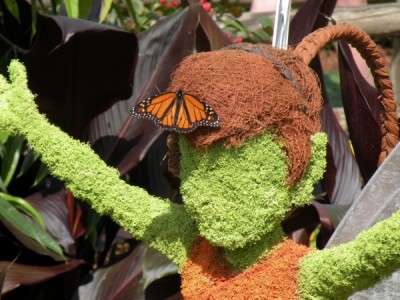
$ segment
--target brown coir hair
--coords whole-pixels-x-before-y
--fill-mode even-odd
[[[169,87],[169,91],[176,91],[181,88],[185,93],[194,95],[211,105],[221,120],[221,127],[217,129],[201,127],[185,136],[190,144],[199,150],[204,150],[216,142],[221,142],[227,147],[239,147],[249,138],[267,131],[275,133],[283,142],[287,152],[289,171],[287,178],[287,184],[292,185],[300,179],[305,171],[311,156],[311,141],[310,136],[320,130],[321,123],[319,114],[322,106],[322,99],[318,80],[313,71],[298,57],[293,54],[292,50],[279,50],[267,45],[235,44],[217,51],[199,53],[188,56],[173,73],[172,80]],[[177,156],[172,154],[169,158],[176,162]],[[176,145],[172,139],[171,148],[176,149]]]

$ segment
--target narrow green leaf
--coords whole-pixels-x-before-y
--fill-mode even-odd
[[[126,2],[129,13],[135,24],[135,28],[136,32],[139,32],[141,28],[141,25],[138,20],[138,15],[131,0],[126,0]]]
[[[89,15],[93,4],[93,0],[87,0],[83,1],[79,1],[79,17],[83,19],[87,19]]]
[[[17,173],[16,178],[18,178],[25,174],[34,163],[39,157],[39,155],[33,150],[29,148],[26,152],[26,153],[23,157],[21,166],[20,166],[18,174]]]
[[[132,0],[132,4],[134,9],[135,10],[137,15],[142,15],[144,10],[144,6],[143,1],[139,0]]]
[[[19,197],[13,196],[9,194],[3,193],[0,192],[0,197],[12,204],[18,209],[27,215],[28,215],[34,219],[42,228],[45,231],[46,227],[44,222],[40,215],[34,207],[28,202],[24,199]]]
[[[36,34],[37,20],[37,7],[36,0],[31,0],[31,16],[32,20],[31,27],[31,40],[32,42]]]
[[[229,28],[230,27],[235,29],[239,31],[240,32],[242,32],[247,35],[249,34],[249,30],[240,22],[237,20],[232,19],[232,20],[227,19],[223,21],[224,25]]]
[[[39,170],[34,181],[34,182],[31,187],[34,187],[40,183],[48,174],[48,169],[46,165],[42,163],[39,168]]]
[[[1,169],[1,177],[3,181],[3,186],[7,187],[11,181],[14,175],[20,158],[21,150],[24,140],[24,138],[20,136],[15,136],[8,140],[5,146],[6,148],[6,152],[3,158]]]
[[[2,197],[0,195],[0,220],[4,225],[22,244],[40,254],[48,255],[57,260],[65,260],[62,250],[56,241],[45,231],[41,227],[19,211],[12,205]]]
[[[9,134],[8,133],[4,131],[0,131],[0,143],[4,144],[7,140],[9,136]]]
[[[71,18],[78,18],[79,16],[79,1],[77,0],[64,0],[65,7],[67,12],[67,15]]]
[[[7,192],[7,190],[3,183],[1,176],[0,179],[0,190],[4,192]]]
[[[0,132],[0,157],[3,159],[6,152],[5,145],[4,145],[6,142],[9,136],[8,133],[1,131]]]
[[[59,5],[60,7],[61,0],[51,0],[51,2],[52,14],[57,15],[59,10]]]
[[[101,217],[98,213],[90,209],[87,213],[86,219],[87,229],[86,227],[85,239],[88,239],[94,250],[95,249],[98,242],[98,234],[97,227]]]
[[[271,27],[272,28],[273,26],[273,22],[271,18],[267,17],[263,17],[258,20],[262,27],[263,28]]]
[[[4,3],[9,12],[16,18],[20,24],[19,10],[18,5],[16,0],[4,0]]]
[[[102,0],[102,6],[99,19],[99,23],[102,23],[106,18],[111,7],[112,1],[113,0]]]

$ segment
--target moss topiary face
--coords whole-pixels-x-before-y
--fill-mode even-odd
[[[322,176],[324,163],[320,160],[324,160],[324,147],[326,140],[324,135],[318,134],[321,146],[318,150],[317,156],[319,163],[317,167],[308,168],[315,171],[307,170],[306,174],[301,183],[290,188],[285,180],[288,171],[287,160],[283,147],[270,132],[247,140],[242,147],[228,149],[219,143],[202,152],[191,148],[184,139],[180,139],[181,161],[181,190],[187,210],[196,221],[201,235],[213,244],[231,250],[237,249],[260,240],[262,236],[273,231],[282,220],[285,214],[291,207],[293,202],[303,204],[309,202],[312,197],[312,186]],[[310,165],[316,165],[312,160]]]

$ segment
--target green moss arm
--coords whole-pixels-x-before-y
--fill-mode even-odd
[[[39,113],[34,102],[34,98],[27,86],[26,70],[20,62],[13,61],[9,68],[11,82],[7,82],[4,77],[0,77],[0,129],[13,134],[20,134],[26,137],[29,143],[42,157],[42,161],[46,164],[53,175],[65,182],[67,188],[77,197],[87,201],[99,214],[107,214],[120,225],[137,238],[144,241],[165,254],[177,264],[181,265],[185,260],[197,231],[193,221],[189,218],[183,206],[177,205],[149,195],[145,190],[127,184],[119,178],[119,174],[117,170],[106,165],[92,150],[89,146],[73,139],[57,127],[50,124],[44,116]]]
[[[397,212],[388,219],[378,223],[368,230],[360,234],[354,241],[329,249],[313,251],[302,260],[300,272],[300,291],[303,299],[346,299],[355,292],[369,287],[392,273],[400,267],[400,212]]]

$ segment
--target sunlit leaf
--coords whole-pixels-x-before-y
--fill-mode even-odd
[[[9,134],[8,133],[4,131],[0,131],[0,143],[2,143],[2,144],[6,142],[9,136]]]
[[[110,9],[112,4],[112,0],[103,0],[99,19],[99,23],[102,23],[106,18]]]
[[[53,238],[36,223],[31,220],[20,212],[13,206],[1,197],[0,198],[0,220],[15,237],[24,245],[30,249],[40,254],[50,256],[56,260],[65,260],[61,247],[58,244]]]
[[[68,15],[71,18],[78,18],[79,16],[79,0],[64,0],[65,7]]]
[[[24,141],[24,138],[20,136],[15,136],[10,138],[5,145],[5,154],[2,161],[1,170],[1,177],[3,181],[3,185],[6,187],[8,186],[15,174],[21,153],[21,149]]]
[[[18,22],[21,22],[20,18],[19,9],[16,1],[14,0],[4,0],[4,3],[9,12],[13,15]]]
[[[12,204],[22,212],[31,217],[41,226],[42,230],[45,230],[46,228],[45,224],[43,220],[34,207],[31,206],[25,199],[7,194],[3,193],[0,193],[0,197]]]
[[[83,19],[87,19],[88,18],[90,13],[93,6],[93,0],[86,0],[84,1],[79,1],[79,17]],[[98,1],[96,0],[95,0],[96,2]]]

